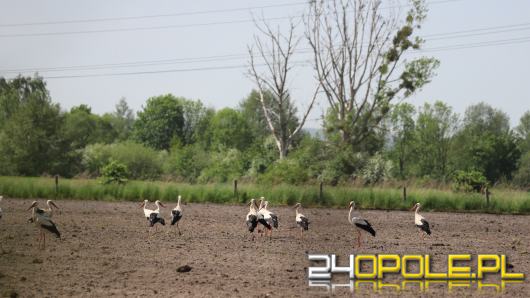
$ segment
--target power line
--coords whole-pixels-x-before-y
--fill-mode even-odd
[[[188,24],[172,25],[151,26],[147,27],[133,27],[127,28],[105,29],[70,31],[49,32],[39,33],[29,33],[7,34],[0,34],[0,38],[19,37],[53,36],[66,35],[87,34],[100,33],[123,32],[146,31],[165,29],[174,29],[181,28],[198,27],[218,25],[225,25],[234,24],[249,23],[255,21],[251,19],[247,19],[245,20],[238,20],[217,22],[199,23]],[[273,18],[269,18],[266,20],[277,20],[288,19],[291,17],[277,17]]]
[[[224,25],[248,23],[254,22],[254,19],[241,19],[243,20],[222,21],[218,22],[196,23],[189,24],[169,25],[150,26],[140,27],[119,28],[109,29],[95,29],[89,30],[67,31],[46,32],[36,33],[24,33],[0,34],[0,38],[36,37],[41,36],[55,36],[68,35],[87,34],[104,33],[123,32],[146,31],[169,29],[171,29],[211,26],[218,25]],[[273,21],[304,17],[304,15],[298,15],[292,17],[290,16],[267,18],[263,20],[267,21]],[[442,0],[438,1],[432,1],[428,4],[438,4],[461,1],[464,0]],[[382,9],[386,9],[411,6],[409,5],[398,5],[400,6],[389,7],[385,7]]]
[[[111,68],[124,68],[176,64],[184,64],[206,62],[212,62],[236,60],[248,57],[248,53],[238,53],[236,54],[232,54],[196,57],[180,58],[155,60],[139,61],[119,63],[113,63],[86,65],[81,65],[54,67],[37,67],[29,68],[7,69],[0,70],[0,72],[5,73],[34,72],[38,71],[47,72],[74,70],[93,70]],[[523,23],[519,24],[515,24],[465,30],[425,35],[433,37],[440,36],[440,38],[428,38],[428,40],[446,39],[474,36],[511,32],[530,29],[530,23]],[[300,49],[297,53],[306,53],[312,51],[308,48],[304,49]],[[468,34],[456,36],[450,36],[450,34],[460,34],[463,33],[468,33]],[[505,28],[512,28],[510,29],[503,29]]]
[[[505,26],[489,27],[478,29],[470,30],[458,31],[443,33],[434,34],[422,36],[424,38],[430,40],[438,40],[477,36],[492,34],[511,32],[522,31],[530,30],[530,23],[520,23],[522,24],[517,24]],[[429,38],[433,36],[435,38]]]
[[[202,71],[235,69],[246,68],[249,66],[244,64],[240,64],[238,65],[230,65],[211,67],[188,68],[182,69],[172,69],[162,70],[144,71],[128,72],[108,73],[92,74],[70,75],[47,76],[43,76],[44,79],[53,79],[76,78],[102,77],[117,76],[142,75],[149,74],[172,73]],[[522,43],[530,42],[530,36],[528,37],[487,42],[464,44],[459,44],[451,46],[434,48],[429,48],[419,51],[422,52],[428,52],[445,51],[466,49],[479,47],[479,48],[503,45],[519,44]],[[302,66],[311,66],[310,61],[299,61],[293,63]],[[255,66],[265,66],[265,64],[258,64]]]
[[[501,45],[505,45],[518,44],[523,43],[530,42],[530,36],[525,36],[527,37],[508,39],[491,41],[471,43],[458,44],[454,45],[446,46],[431,48],[427,48],[419,51],[429,52],[449,50],[468,49],[470,48],[485,47]]]
[[[161,14],[138,16],[111,17],[103,18],[94,18],[86,19],[68,20],[33,22],[0,24],[0,27],[17,27],[34,26],[47,25],[68,24],[83,23],[104,22],[115,21],[134,20],[145,19],[160,18],[180,16],[211,14],[231,12],[252,10],[294,6],[307,5],[309,1],[301,1],[303,2],[287,3],[266,5],[262,6],[244,7],[231,8],[212,10],[208,10],[184,12],[165,14]],[[442,0],[440,1],[433,1],[429,4],[438,4],[450,2],[460,1],[462,0]]]
[[[231,12],[252,10],[273,8],[295,6],[303,5],[307,5],[306,1],[302,2],[288,3],[267,5],[263,6],[245,7],[221,9],[215,10],[209,10],[185,12],[166,14],[147,15],[141,16],[116,17],[102,18],[82,19],[74,20],[52,21],[34,22],[22,23],[0,24],[0,27],[15,27],[44,25],[67,24],[82,23],[105,22],[114,21],[133,20],[146,19],[170,17],[210,14]]]
[[[139,75],[146,74],[172,73],[185,72],[190,72],[210,70],[222,70],[242,68],[247,68],[249,65],[242,64],[240,65],[232,65],[209,67],[190,68],[182,69],[169,69],[165,70],[143,71],[132,72],[110,73],[93,74],[73,75],[45,76],[42,78],[47,79],[74,78],[100,77],[117,76]],[[293,65],[302,65],[308,63],[308,61],[298,61],[293,63]],[[262,66],[266,66],[266,64],[256,64],[255,66],[261,67]]]

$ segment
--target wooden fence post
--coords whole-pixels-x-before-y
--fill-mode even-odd
[[[234,195],[237,199],[238,197],[238,193],[237,184],[238,182],[236,178],[234,181]]]
[[[58,195],[59,179],[59,175],[55,175],[55,198],[56,200]]]
[[[406,201],[407,197],[407,193],[406,186],[403,186],[403,201]]]
[[[485,187],[485,194],[487,206],[489,206],[490,198],[490,192],[488,187]]]
[[[319,189],[319,202],[322,203],[323,201],[323,182],[320,182]]]

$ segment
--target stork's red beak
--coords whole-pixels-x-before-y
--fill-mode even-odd
[[[416,205],[414,205],[410,210],[410,211],[414,211],[416,207]]]
[[[165,208],[166,206],[160,202],[159,201],[160,206]]]
[[[141,208],[145,206],[145,202],[141,203],[141,205],[139,207]]]
[[[50,205],[51,205],[57,209],[61,209],[52,201],[51,200]]]

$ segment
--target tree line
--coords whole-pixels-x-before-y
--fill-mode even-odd
[[[479,103],[468,107],[463,115],[456,114],[449,105],[440,101],[425,104],[419,107],[406,103],[390,105],[388,112],[379,125],[369,128],[362,142],[345,142],[343,133],[334,124],[336,120],[330,112],[323,119],[323,129],[316,133],[303,130],[296,134],[282,158],[262,108],[261,97],[272,101],[274,93],[254,90],[235,108],[214,109],[206,106],[199,100],[192,100],[168,94],[149,98],[141,110],[134,114],[123,97],[116,105],[115,111],[101,115],[94,114],[89,106],[83,104],[64,111],[51,99],[45,83],[40,77],[19,77],[9,80],[0,77],[0,174],[30,176],[57,174],[66,177],[99,177],[103,168],[112,163],[120,163],[126,170],[129,179],[159,179],[198,183],[230,182],[234,179],[260,183],[277,183],[300,184],[322,182],[333,185],[356,183],[372,184],[390,180],[399,181],[415,179],[448,183],[460,172],[480,173],[491,185],[502,183],[528,188],[530,184],[530,111],[524,114],[516,127],[511,128],[508,114],[485,103]],[[286,125],[290,129],[296,129],[301,122],[294,115]]]
[[[421,48],[425,42],[417,33],[428,13],[425,0],[409,0],[406,11],[386,6],[382,0],[318,0],[309,2],[301,22],[291,19],[287,28],[271,25],[263,19],[255,21],[257,32],[248,48],[248,75],[255,87],[237,108],[212,109],[201,102],[167,94],[149,98],[135,115],[124,98],[119,101],[114,112],[101,115],[94,114],[89,106],[83,104],[64,112],[51,98],[41,77],[0,78],[0,175],[51,175],[97,177],[103,173],[122,173],[108,181],[123,181],[127,179],[170,179],[195,183],[225,182],[236,178],[261,183],[283,183],[300,184],[320,181],[334,185],[353,182],[376,183],[387,180],[407,180],[415,179],[445,183],[456,180],[457,184],[475,189],[501,182],[527,187],[530,175],[529,114],[525,114],[516,128],[511,128],[508,116],[503,112],[484,103],[470,106],[463,115],[456,115],[450,106],[439,101],[414,108],[405,100],[431,81],[440,62],[432,57],[406,56]],[[304,48],[311,55],[315,82],[306,82],[305,86],[313,92],[310,98],[296,99],[291,92],[292,72],[296,65],[292,58]],[[328,108],[323,116],[321,133],[314,135],[303,129],[307,118],[317,100],[325,100]],[[297,101],[308,103],[304,109]]]

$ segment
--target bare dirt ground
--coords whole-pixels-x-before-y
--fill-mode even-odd
[[[139,204],[131,202],[57,201],[61,212],[54,214],[54,219],[63,237],[59,240],[48,233],[46,250],[39,250],[36,241],[38,231],[34,225],[26,222],[31,213],[25,210],[30,204],[30,200],[4,199],[1,206],[5,213],[0,223],[0,295],[25,297],[92,296],[158,296],[162,297],[207,296],[211,297],[286,296],[292,297],[325,296],[332,294],[324,287],[309,287],[307,277],[308,262],[306,253],[335,253],[344,260],[348,254],[385,253],[408,254],[430,254],[436,271],[445,271],[447,254],[464,253],[477,254],[481,253],[506,254],[513,267],[510,271],[528,274],[530,270],[530,216],[515,216],[478,214],[422,213],[431,223],[433,235],[421,241],[413,224],[414,212],[362,211],[362,215],[369,220],[378,233],[376,238],[365,236],[365,246],[360,249],[351,249],[356,233],[347,220],[348,209],[306,209],[302,212],[311,220],[310,230],[305,239],[300,241],[294,222],[294,212],[291,208],[270,206],[270,210],[279,214],[280,230],[274,231],[272,240],[258,237],[254,242],[249,239],[244,220],[249,207],[206,204],[184,204],[184,216],[181,222],[182,236],[174,233],[170,226],[159,227],[160,232],[148,239],[148,227]],[[377,286],[374,292],[370,284],[353,290],[353,294],[421,296],[489,296],[496,291],[492,288],[478,291],[475,282],[466,287],[455,286],[451,290],[444,283],[429,286],[429,290],[422,292],[415,286],[400,290],[391,287]],[[519,284],[508,284],[500,296],[530,297],[530,283],[526,280]],[[351,288],[335,288],[336,295],[352,295]],[[190,265],[191,271],[183,273],[176,271],[182,265]],[[174,206],[162,210],[167,219]],[[345,278],[338,283],[345,283]]]

